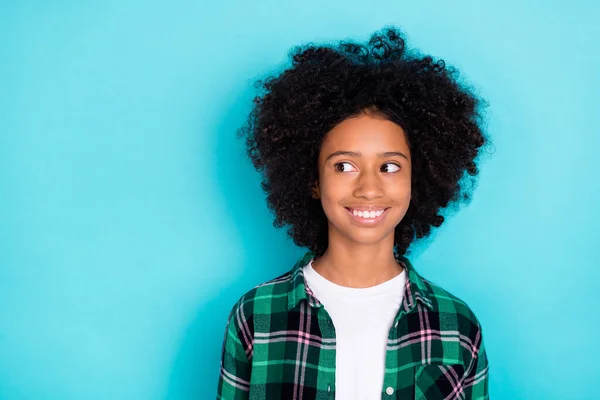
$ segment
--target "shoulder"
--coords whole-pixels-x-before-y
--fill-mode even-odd
[[[461,298],[438,285],[426,279],[421,279],[426,287],[431,304],[431,311],[427,313],[430,326],[433,331],[439,330],[440,340],[454,343],[458,345],[449,350],[452,346],[444,346],[444,358],[461,360],[467,372],[472,370],[476,360],[481,360],[481,366],[487,363],[483,341],[483,329],[480,321],[471,307]]]
[[[293,272],[289,271],[277,277],[257,285],[240,296],[231,309],[229,316],[229,320],[233,319],[240,321],[245,321],[252,318],[256,315],[272,313],[287,307],[288,295]]]
[[[306,251],[294,264],[290,269],[276,277],[257,285],[243,294],[239,298],[232,308],[229,317],[229,321],[232,321],[241,328],[252,326],[262,330],[267,329],[270,325],[271,318],[283,318],[288,312],[288,306],[290,299],[294,299],[294,293],[298,292],[302,286],[302,268],[313,256],[312,252]]]
[[[441,330],[455,330],[468,337],[474,342],[481,340],[482,330],[481,322],[469,304],[461,298],[440,286],[427,279],[422,279],[428,290],[429,297],[433,305],[432,309],[438,314],[440,323]]]

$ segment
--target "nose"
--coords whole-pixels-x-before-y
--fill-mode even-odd
[[[382,197],[384,194],[383,186],[380,179],[377,174],[370,171],[362,171],[358,177],[356,182],[356,186],[354,190],[354,197],[360,197],[366,199],[374,199]]]

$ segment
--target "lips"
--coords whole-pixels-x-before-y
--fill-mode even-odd
[[[361,210],[356,208],[353,210],[360,211],[372,211],[383,210],[382,214],[373,218],[364,218],[354,214],[351,208],[345,207],[346,210],[352,221],[357,224],[364,227],[371,227],[379,225],[383,221],[387,215],[389,208],[382,207],[380,208],[370,208]]]
[[[383,205],[372,204],[370,205],[365,205],[347,206],[346,208],[353,210],[360,211],[374,211],[383,210],[387,208],[389,208],[389,206]]]

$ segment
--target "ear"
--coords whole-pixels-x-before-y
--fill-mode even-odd
[[[314,199],[319,199],[320,197],[320,193],[318,183],[318,181],[315,181],[315,182],[311,188],[311,197]]]

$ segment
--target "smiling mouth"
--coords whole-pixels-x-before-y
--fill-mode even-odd
[[[389,207],[378,210],[367,211],[355,210],[345,207],[352,219],[354,221],[363,226],[372,226],[377,224],[383,220],[387,214]]]

